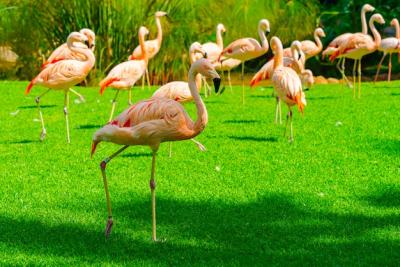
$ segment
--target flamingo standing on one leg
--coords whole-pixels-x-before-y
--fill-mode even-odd
[[[353,79],[355,82],[355,70],[358,63],[358,98],[361,94],[361,63],[362,57],[368,54],[372,53],[377,50],[380,45],[381,41],[381,37],[379,33],[376,29],[374,23],[375,22],[382,24],[386,23],[385,22],[381,14],[375,14],[371,16],[369,22],[369,26],[373,35],[373,40],[370,35],[359,33],[354,34],[339,46],[337,50],[330,57],[331,62],[336,58],[342,55],[348,58],[356,60],[353,70]],[[354,85],[353,94],[355,98],[355,87]]]
[[[193,96],[190,90],[189,82],[179,81],[174,81],[166,84],[162,86],[154,92],[152,98],[166,98],[174,100],[181,103],[185,103],[193,101]],[[191,45],[189,52],[189,56],[191,65],[196,61],[196,53],[200,53],[204,57],[207,55],[203,48],[201,44],[196,42]],[[201,86],[202,78],[200,74],[197,74],[195,79],[196,87],[200,90]],[[202,144],[194,139],[190,140],[195,143],[201,151],[205,151],[206,149]],[[170,142],[169,151],[170,158],[172,154],[172,142]]]
[[[270,28],[269,21],[265,19],[261,19],[258,25],[258,32],[261,42],[261,46],[258,41],[253,38],[245,38],[239,39],[233,42],[226,47],[221,53],[219,57],[218,61],[221,61],[221,57],[232,58],[236,59],[241,60],[242,64],[242,102],[244,105],[244,67],[245,61],[256,58],[263,55],[268,51],[269,47],[268,41],[266,37],[270,32]]]
[[[383,52],[384,53],[378,65],[377,71],[375,77],[374,82],[376,82],[382,63],[387,54],[389,53],[389,62],[388,67],[389,65],[388,74],[388,81],[392,80],[391,79],[391,74],[392,62],[391,64],[392,53],[400,53],[400,30],[399,23],[397,19],[393,19],[391,22],[391,26],[395,27],[396,33],[396,37],[392,37],[384,38],[381,42],[378,48],[378,50]]]
[[[118,150],[118,151],[103,160],[100,165],[103,177],[107,203],[108,215],[108,219],[105,234],[107,239],[111,232],[111,228],[113,223],[112,218],[111,206],[105,170],[107,164],[115,157],[130,146],[135,145],[149,146],[153,152],[150,184],[152,200],[152,240],[156,242],[156,213],[155,192],[156,184],[154,176],[155,172],[155,168],[156,154],[161,143],[165,142],[185,140],[193,138],[201,133],[206,127],[208,120],[208,116],[206,108],[199,94],[195,81],[196,74],[200,74],[213,79],[216,91],[218,91],[220,82],[220,78],[218,74],[212,66],[210,62],[205,59],[200,59],[193,63],[189,71],[189,80],[190,90],[196,103],[197,113],[197,120],[193,122],[181,104],[173,100],[165,98],[152,98],[148,100],[144,100],[137,103],[126,110],[113,121],[97,131],[93,136],[92,155],[95,151],[97,144],[102,141],[110,142],[124,146]]]
[[[147,40],[145,43],[146,50],[148,59],[150,59],[154,58],[157,53],[159,52],[162,42],[163,33],[162,30],[161,22],[160,18],[167,15],[167,13],[163,11],[157,11],[155,14],[155,18],[157,29],[157,38],[152,40]],[[142,49],[140,44],[136,47],[133,52],[129,58],[129,60],[139,60],[143,58],[143,54]],[[148,87],[150,87],[150,82],[148,70],[148,66],[146,66],[146,76]],[[142,90],[144,87],[144,75],[142,78]]]
[[[109,119],[111,121],[114,113],[116,102],[117,97],[120,90],[129,90],[129,105],[131,105],[131,89],[134,84],[144,75],[148,62],[147,50],[146,50],[144,38],[149,32],[146,28],[142,26],[139,30],[138,37],[139,35],[139,42],[142,48],[142,58],[140,59],[130,60],[119,64],[114,67],[109,73],[100,83],[101,88],[99,93],[102,94],[107,87],[111,87],[116,89],[117,91],[114,98],[112,103],[112,107]]]
[[[26,89],[25,94],[28,94],[34,85],[40,85],[50,88],[35,99],[38,108],[42,129],[40,140],[44,140],[46,133],[43,117],[40,107],[40,99],[51,90],[63,90],[65,95],[64,102],[64,113],[66,122],[67,142],[70,143],[68,115],[69,92],[71,87],[83,81],[89,72],[94,67],[95,59],[93,52],[88,48],[89,46],[87,37],[81,33],[73,32],[68,36],[67,43],[69,49],[73,52],[80,55],[83,60],[71,59],[62,60],[47,66],[32,80]],[[75,42],[85,43],[88,46],[76,46]]]
[[[271,37],[271,48],[274,54],[274,69],[272,77],[272,82],[275,90],[280,99],[284,101],[287,105],[289,109],[285,131],[286,133],[287,124],[290,119],[290,136],[289,141],[292,142],[293,140],[292,111],[291,106],[297,105],[300,112],[303,112],[304,107],[306,104],[305,95],[302,89],[301,81],[298,75],[292,68],[286,67],[283,64],[283,49],[281,41],[278,37]]]
[[[64,43],[55,49],[49,57],[42,65],[42,70],[50,64],[52,64],[65,59],[71,59],[84,60],[84,58],[81,54],[77,53],[74,52],[69,49],[67,43]],[[88,47],[90,49],[94,52],[95,46],[95,34],[92,30],[85,28],[84,28],[79,31],[86,36],[88,40]],[[86,102],[83,96],[71,88],[69,90],[73,93],[79,97],[82,102]],[[76,45],[77,46],[87,47],[87,46],[83,44],[78,42]]]
[[[346,40],[351,37],[352,33],[345,33],[338,36],[330,42],[328,46],[322,53],[323,59],[325,56],[329,56],[334,53],[341,44]],[[361,10],[361,15],[362,33],[364,34],[368,34],[368,28],[366,20],[366,13],[368,12],[372,12],[376,9],[374,7],[368,4],[364,4]],[[352,86],[345,74],[345,57],[340,57],[338,61],[336,66],[339,71],[349,87],[351,88]]]

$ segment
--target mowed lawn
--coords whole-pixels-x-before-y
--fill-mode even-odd
[[[275,99],[271,96],[272,88],[247,89],[245,106],[241,104],[241,87],[227,88],[222,96],[211,96],[205,100],[209,115],[209,124],[197,139],[206,146],[207,152],[200,152],[191,141],[173,143],[173,158],[168,158],[168,144],[162,144],[158,154],[156,170],[158,237],[165,242],[155,243],[151,242],[151,202],[149,184],[152,151],[147,147],[132,147],[109,163],[107,169],[114,219],[114,225],[110,239],[106,241],[103,235],[107,214],[104,190],[99,165],[100,161],[121,147],[110,143],[100,143],[94,158],[90,159],[91,136],[108,118],[114,91],[107,89],[103,97],[98,94],[98,88],[77,88],[86,98],[86,103],[78,104],[72,95],[70,107],[71,145],[66,143],[62,92],[51,92],[42,99],[43,112],[48,134],[45,142],[39,142],[40,125],[34,99],[44,88],[34,87],[30,95],[23,96],[27,82],[0,82],[0,89],[0,264],[64,265],[115,264],[171,266],[188,265],[192,266],[317,265],[397,265],[400,261],[400,135],[399,127],[400,82],[364,83],[361,99],[353,99],[351,90],[340,85],[320,85],[307,92],[308,103],[303,118],[295,108],[294,114],[295,141],[291,144],[283,137],[284,125],[274,125]],[[134,88],[134,101],[149,97],[152,93],[147,89]],[[120,93],[117,114],[127,106],[127,92]],[[194,104],[187,104],[187,108],[194,117]],[[281,107],[286,115],[286,106]]]

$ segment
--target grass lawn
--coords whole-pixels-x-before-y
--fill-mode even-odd
[[[151,240],[151,202],[149,185],[151,156],[149,147],[132,147],[108,164],[107,170],[114,218],[114,226],[110,239],[105,242],[104,229],[107,217],[105,197],[99,162],[120,147],[110,143],[101,143],[93,159],[89,158],[92,134],[108,120],[113,93],[110,89],[100,98],[97,88],[77,88],[88,100],[83,104],[77,104],[72,96],[70,108],[71,144],[67,146],[63,111],[63,93],[51,92],[42,99],[43,110],[48,136],[43,143],[39,142],[40,125],[34,99],[44,88],[34,87],[30,96],[23,95],[27,82],[0,82],[0,89],[0,246],[0,264],[77,265],[115,264],[172,266],[189,265],[251,265],[326,265],[330,266],[357,265],[398,265],[400,261],[400,137],[399,127],[400,82],[363,84],[362,99],[353,99],[351,90],[340,85],[321,85],[306,93],[308,104],[303,118],[295,109],[294,118],[295,141],[292,145],[283,137],[284,125],[274,126],[275,99],[271,97],[271,88],[257,88],[254,92],[247,91],[246,104],[241,106],[241,87],[234,87],[234,93],[227,88],[223,96],[204,99],[210,116],[206,130],[196,139],[206,146],[207,152],[200,152],[191,141],[173,143],[173,158],[168,158],[168,144],[161,145],[156,168],[158,237],[167,241],[155,244]],[[134,89],[134,100],[150,97],[150,90]],[[122,93],[117,108],[118,113],[127,106],[127,93]],[[186,106],[194,116],[194,104]]]

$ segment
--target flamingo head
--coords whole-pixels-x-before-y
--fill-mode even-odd
[[[92,50],[93,52],[95,45],[95,34],[92,30],[85,28],[84,28],[80,30],[80,33],[85,35],[87,37],[89,45],[88,48]]]
[[[270,43],[271,48],[274,54],[279,50],[282,50],[283,49],[281,40],[277,37],[275,36],[271,38]]]
[[[268,20],[267,19],[263,19],[259,21],[259,29],[260,29],[265,32],[265,33],[267,36],[270,32],[270,25]]]
[[[202,46],[199,42],[195,42],[190,46],[189,50],[189,54],[194,54],[198,53],[202,55],[203,58],[207,58],[207,54],[205,50],[204,50]]]
[[[370,21],[374,22],[378,22],[380,24],[385,24],[385,20],[384,20],[382,15],[378,13],[377,13],[373,15],[372,15],[370,19]]]
[[[215,92],[218,93],[220,84],[221,83],[221,79],[219,75],[216,71],[211,62],[208,60],[204,58],[200,58],[192,64],[191,69],[190,67],[190,72],[199,73],[207,78],[208,78],[212,79],[214,84]]]
[[[372,12],[376,9],[374,7],[369,4],[365,4],[362,8],[363,11],[366,12]]]
[[[291,48],[292,54],[297,56],[298,57],[297,60],[300,60],[301,58],[301,49],[302,45],[301,45],[300,41],[296,40],[294,41],[293,41],[290,48]]]
[[[323,29],[319,27],[319,29],[318,27],[315,31],[315,35],[319,37],[325,37],[326,36],[324,30]]]
[[[155,17],[157,18],[169,15],[167,13],[167,12],[162,11],[158,11],[155,13]]]
[[[220,22],[217,26],[217,32],[221,32],[223,35],[226,31],[226,30],[223,24],[221,23]]]
[[[310,89],[314,83],[314,79],[312,71],[308,69],[307,69],[303,71],[302,71],[301,75],[300,75],[303,86],[307,89]]]
[[[393,20],[392,18],[390,25],[394,27],[398,26],[399,24],[398,20],[395,18]]]
[[[139,29],[138,35],[141,36],[145,36],[149,34],[149,30],[145,27],[143,26],[142,25]]]
[[[85,44],[89,49],[89,43],[88,39],[84,34],[77,32],[71,32],[67,39],[67,43],[69,47],[74,46],[72,45],[76,42],[79,42]]]

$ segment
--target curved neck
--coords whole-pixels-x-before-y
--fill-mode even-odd
[[[261,27],[258,28],[258,32],[261,42],[262,48],[266,51],[268,50],[269,46],[268,41],[266,37],[265,33],[261,28]]]
[[[193,137],[197,135],[203,131],[208,121],[208,114],[205,106],[199,94],[198,89],[195,81],[197,72],[196,74],[193,70],[189,70],[189,83],[188,81],[190,91],[193,97],[196,106],[197,112],[197,118],[194,124],[194,128],[193,129],[194,133]]]
[[[362,32],[364,34],[368,34],[368,29],[366,19],[366,10],[362,9],[361,12],[361,16]]]
[[[276,50],[274,52],[275,56],[274,57],[274,70],[279,67],[283,66],[283,50],[282,43],[278,42],[280,43],[275,43],[276,46]]]
[[[73,42],[68,40],[67,45],[69,49],[73,52],[83,55],[85,58],[84,60],[90,70],[91,69],[95,63],[95,57],[93,53],[90,49],[81,47],[74,46]]]
[[[159,46],[160,47],[161,47],[162,39],[162,29],[160,19],[161,18],[157,17],[154,19],[156,20],[157,32],[157,42]]]
[[[376,29],[374,24],[374,20],[370,20],[369,22],[369,26],[374,38],[375,45],[378,47],[380,45],[381,41],[381,37],[379,33]]]
[[[223,43],[222,34],[222,30],[221,28],[217,28],[216,35],[216,42],[218,46],[222,51],[224,46]]]
[[[147,61],[148,57],[148,56],[145,45],[144,35],[139,33],[139,44],[141,48],[142,54],[142,58]]]
[[[314,34],[314,38],[317,45],[318,51],[322,51],[323,46],[319,36],[318,35],[316,31]]]
[[[394,27],[395,25],[396,34],[396,38],[399,39],[400,39],[400,28],[398,20],[395,20],[395,24]]]

